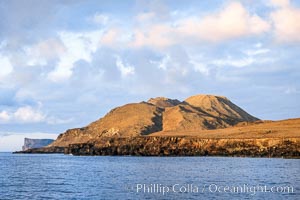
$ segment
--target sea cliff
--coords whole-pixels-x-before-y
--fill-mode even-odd
[[[25,138],[24,141],[24,146],[22,148],[23,151],[34,148],[39,148],[44,147],[50,144],[55,140],[51,139],[37,139]]]
[[[224,156],[271,157],[300,158],[300,138],[275,138],[253,139],[207,139],[192,137],[152,137],[147,137],[115,138],[108,139],[96,144],[91,143],[71,144],[63,150],[66,154],[79,155],[108,155],[115,156],[120,155],[143,156]]]

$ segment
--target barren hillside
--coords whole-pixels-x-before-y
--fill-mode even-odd
[[[127,104],[113,109],[102,118],[82,128],[71,129],[60,135],[57,139],[51,146],[66,146],[70,144],[101,140],[102,137],[131,137],[155,134],[166,134],[186,134],[201,135],[203,131],[230,127],[242,122],[253,122],[258,120],[230,101],[225,97],[210,95],[197,95],[188,98],[182,102],[176,99],[171,99],[163,97],[152,98],[145,102]]]

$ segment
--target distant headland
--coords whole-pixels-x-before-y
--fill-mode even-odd
[[[38,139],[24,138],[24,146],[22,147],[22,151],[25,151],[29,149],[35,148],[39,148],[44,147],[50,144],[55,140],[51,139]]]

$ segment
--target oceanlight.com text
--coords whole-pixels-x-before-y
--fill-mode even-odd
[[[143,184],[139,183],[131,186],[126,186],[126,189],[136,193],[149,193],[166,195],[169,193],[227,193],[246,194],[255,195],[258,193],[281,193],[290,194],[295,192],[293,186],[289,185],[275,185],[270,186],[266,185],[248,185],[250,184],[232,185],[210,184],[205,184],[201,185],[195,184],[178,184],[178,183],[170,185],[160,184]]]

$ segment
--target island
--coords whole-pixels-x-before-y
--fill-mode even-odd
[[[14,152],[17,153],[62,153],[76,155],[121,155],[144,156],[236,156],[259,157],[273,157],[296,158],[300,157],[300,118],[276,121],[264,120],[259,119],[251,115],[225,97],[214,95],[204,95],[202,94],[189,97],[183,101],[162,97],[152,98],[147,101],[127,104],[113,109],[103,117],[90,124],[85,127],[70,129],[59,135],[55,141],[46,147],[29,149],[24,151]]]

